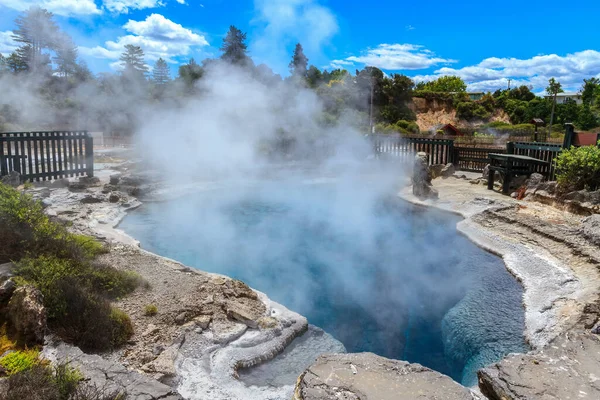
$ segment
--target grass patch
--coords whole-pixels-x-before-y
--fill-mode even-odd
[[[35,350],[26,350],[22,351],[15,351],[1,358],[0,359],[0,364],[6,371],[9,376],[26,371],[30,370],[38,363],[39,351]]]
[[[148,305],[146,305],[144,309],[144,315],[149,316],[154,316],[158,313],[158,309],[156,305],[152,304]]]

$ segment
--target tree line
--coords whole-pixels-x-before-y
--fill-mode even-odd
[[[119,58],[121,69],[118,73],[100,73],[95,77],[79,57],[77,47],[69,36],[58,28],[51,13],[39,7],[32,7],[16,19],[13,37],[20,46],[7,57],[0,56],[0,77],[8,75],[21,79],[34,79],[39,95],[51,106],[60,126],[70,123],[76,114],[86,116],[84,123],[97,125],[103,120],[102,129],[125,131],[131,131],[136,121],[129,104],[132,94],[139,101],[150,103],[177,102],[191,95],[202,95],[198,82],[207,78],[207,71],[221,63],[231,64],[243,69],[253,78],[267,86],[287,83],[314,90],[324,104],[321,124],[336,124],[339,119],[350,116],[360,128],[366,130],[378,124],[397,127],[399,131],[414,131],[416,116],[409,106],[412,96],[430,97],[435,96],[452,100],[460,118],[468,120],[486,120],[499,108],[504,109],[514,124],[526,123],[533,118],[541,118],[555,124],[574,121],[580,129],[590,129],[599,125],[598,114],[600,103],[600,82],[596,77],[585,81],[582,90],[584,102],[581,106],[571,102],[556,104],[556,95],[563,89],[552,79],[547,90],[554,97],[544,98],[535,96],[527,86],[488,93],[479,101],[471,101],[466,94],[467,85],[460,77],[444,76],[432,81],[415,83],[411,78],[401,74],[386,75],[378,68],[366,67],[353,73],[343,69],[323,70],[310,64],[301,44],[296,45],[289,64],[290,75],[284,79],[265,64],[256,65],[249,54],[246,34],[234,26],[230,27],[223,40],[220,58],[196,62],[193,58],[179,67],[176,76],[172,77],[168,62],[160,57],[150,69],[142,47],[128,44]],[[0,122],[16,124],[25,111],[15,109],[10,104],[0,105]],[[94,95],[93,99],[81,96],[81,86]]]

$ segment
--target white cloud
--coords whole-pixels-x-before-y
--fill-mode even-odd
[[[120,13],[126,14],[133,10],[138,10],[150,8],[154,8],[164,6],[163,2],[159,0],[104,0],[104,7],[111,12]]]
[[[408,25],[404,28],[408,31],[414,30],[416,29],[415,27],[411,25]]]
[[[183,5],[187,4],[186,1],[187,0],[175,0],[180,4],[185,4]]]
[[[25,10],[32,6],[39,6],[55,14],[64,16],[81,15],[100,14],[101,10],[97,6],[94,0],[0,0],[0,5],[19,11]]]
[[[7,31],[1,32],[0,30],[0,54],[2,54],[6,56],[13,51],[18,47],[18,43],[15,42],[12,37],[13,33],[12,31]]]
[[[438,57],[432,52],[419,45],[407,44],[381,44],[375,48],[371,49],[359,56],[352,56],[348,57],[343,60],[336,60],[332,61],[331,65],[343,65],[344,62],[351,62],[379,68],[387,70],[412,70],[425,69],[443,63],[455,63],[455,60]]]
[[[254,39],[250,46],[252,56],[261,62],[265,62],[279,71],[284,73],[291,58],[289,48],[297,43],[301,43],[309,59],[317,57],[321,54],[323,48],[339,30],[336,16],[330,9],[320,4],[318,0],[254,0],[256,16],[253,23],[259,26],[258,32],[254,35]]]
[[[169,62],[175,62],[174,58],[179,56],[188,55],[194,47],[201,47],[209,45],[205,37],[194,32],[170,20],[159,14],[152,14],[143,21],[137,21],[129,20],[123,27],[129,34],[118,38],[114,41],[106,41],[104,47],[98,46],[91,48],[81,47],[80,52],[84,55],[99,58],[118,59],[127,44],[139,46],[145,51],[146,61],[154,61],[161,57]]]
[[[493,91],[499,88],[507,87],[507,80],[511,78],[511,86],[522,85],[534,86],[534,91],[543,91],[547,85],[550,78],[554,77],[561,83],[564,89],[571,90],[578,90],[581,86],[584,78],[588,78],[593,76],[600,77],[600,52],[593,50],[586,50],[561,56],[555,54],[545,55],[539,55],[528,59],[506,58],[493,57],[485,59],[478,64],[457,69],[447,67],[438,69],[431,75],[416,76],[414,80],[431,80],[443,75],[455,75],[460,77],[467,83],[470,90]]]

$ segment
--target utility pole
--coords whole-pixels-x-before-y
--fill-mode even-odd
[[[370,106],[370,134],[374,134],[373,117],[373,107],[374,87],[374,79],[372,75],[371,77],[371,87]]]

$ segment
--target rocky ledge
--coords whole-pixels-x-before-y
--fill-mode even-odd
[[[417,364],[410,364],[406,362],[387,359],[370,353],[359,354],[326,355],[319,357],[317,361],[300,376],[297,383],[293,400],[320,400],[333,399],[356,400],[412,400],[419,399],[468,400],[479,399],[477,395],[446,376]]]
[[[491,400],[499,400],[512,399],[525,400],[546,399],[550,400],[589,399],[600,399],[600,387],[598,373],[598,367],[600,363],[600,338],[596,335],[588,333],[570,333],[562,336],[540,351],[528,354],[517,354],[508,356],[500,362],[478,372],[481,392]]]

